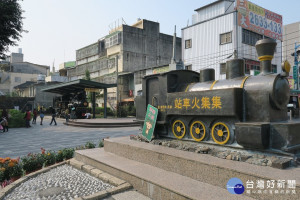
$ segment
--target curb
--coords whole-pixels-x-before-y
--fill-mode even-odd
[[[133,188],[132,185],[125,181],[102,171],[92,166],[88,165],[73,158],[74,159],[71,159],[69,164],[75,168],[76,168],[85,172],[93,176],[98,178],[104,182],[111,184],[112,185],[116,187],[112,188],[98,192],[88,196],[77,198],[73,200],[95,200],[107,197],[108,196],[122,192]]]

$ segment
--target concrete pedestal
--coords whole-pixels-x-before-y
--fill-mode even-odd
[[[129,137],[120,137],[122,138],[105,139],[104,144],[104,149],[93,149],[76,151],[75,159],[100,169],[129,182],[136,189],[143,194],[153,199],[300,199],[300,168],[291,168],[284,170],[276,169],[268,167],[252,165],[247,163],[221,159],[204,154],[199,154],[151,144],[130,140]],[[246,189],[246,181],[264,181],[265,187],[268,180],[285,180],[295,180],[297,184],[295,190],[296,194],[247,194],[246,192],[242,195],[234,195],[229,193],[226,188],[227,181],[234,177],[241,179]]]

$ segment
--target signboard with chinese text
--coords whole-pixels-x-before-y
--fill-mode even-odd
[[[189,92],[169,93],[167,99],[168,105],[158,105],[159,112],[165,113],[169,115],[192,115],[215,116],[241,116],[242,112],[242,107],[240,102],[242,102],[242,96],[243,88],[231,88],[229,89],[213,90]]]
[[[153,136],[154,131],[156,123],[156,121],[158,113],[158,109],[154,107],[149,104],[148,105],[147,110],[144,123],[142,134],[148,141],[151,141]]]
[[[155,74],[167,72],[169,71],[169,66],[165,66],[167,67],[162,67],[153,69],[153,74]]]
[[[288,77],[288,80],[290,89],[294,89],[295,82],[293,78],[294,77],[289,76],[291,77]]]
[[[99,89],[95,88],[85,88],[85,91],[88,92],[99,92]]]
[[[238,25],[245,29],[261,34],[274,39],[281,40],[282,40],[282,16],[263,8],[246,0],[238,0],[237,2],[238,18]]]

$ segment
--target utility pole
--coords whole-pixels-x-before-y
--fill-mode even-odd
[[[292,71],[296,70],[294,71],[296,72],[294,76],[297,76],[293,78],[295,79],[296,90],[299,90],[299,68],[298,63],[299,65],[298,58],[297,50],[300,46],[299,44],[298,46],[296,41],[295,43],[295,47],[294,58],[294,68],[297,68]]]
[[[117,111],[117,118],[119,115],[119,89],[118,78],[119,80],[118,75],[119,77],[118,72],[118,55],[116,55],[116,81],[117,87],[116,91],[117,89],[116,93],[116,97],[117,103],[116,107]]]

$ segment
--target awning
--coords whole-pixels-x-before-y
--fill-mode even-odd
[[[62,94],[67,94],[85,90],[85,88],[104,89],[118,86],[115,84],[109,84],[101,83],[93,81],[86,80],[82,79],[77,79],[79,80],[76,80],[64,83],[61,83],[45,87],[40,91],[47,92]]]

